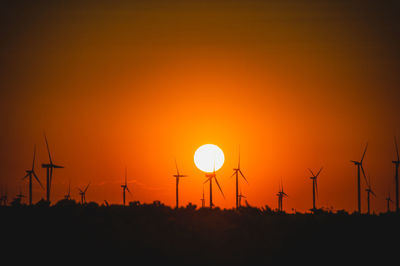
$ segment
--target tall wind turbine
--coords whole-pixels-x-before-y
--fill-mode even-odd
[[[366,192],[367,192],[367,213],[370,214],[370,197],[371,195],[375,197],[376,197],[375,193],[373,192],[371,187],[370,176],[368,176],[369,182],[368,180]]]
[[[50,194],[52,178],[53,173],[53,169],[60,168],[64,168],[63,166],[55,165],[52,160],[48,143],[46,135],[44,135],[45,140],[49,158],[49,164],[42,164],[42,168],[46,168],[46,199],[50,204]]]
[[[315,201],[316,197],[318,197],[318,193],[317,178],[322,170],[323,168],[322,166],[321,168],[316,175],[312,172],[312,170],[308,168],[308,169],[312,175],[310,178],[311,180],[312,178],[313,187],[312,192],[313,190],[313,206],[312,210],[314,211],[316,210],[316,206]]]
[[[121,184],[121,187],[123,191],[123,206],[125,206],[126,191],[127,191],[132,195],[127,185],[127,169],[125,169],[125,182],[122,186]]]
[[[284,192],[283,187],[283,183],[281,179],[280,189],[279,187],[279,192],[277,193],[278,199],[278,211],[282,212],[283,210],[283,199],[284,197],[288,197],[288,195]]]
[[[239,156],[238,163],[238,167],[233,169],[234,171],[234,172],[231,177],[236,176],[236,208],[237,210],[240,206],[239,201],[239,174],[241,175],[244,180],[248,183],[247,179],[245,177],[242,172],[240,168],[240,148],[239,150]]]
[[[215,166],[214,167],[214,171],[211,173],[207,173],[206,176],[207,180],[203,183],[209,182],[210,184],[210,208],[212,208],[214,206],[212,200],[212,180],[214,179],[223,197],[225,198],[224,194],[218,182],[216,177]]]
[[[0,199],[1,201],[1,205],[3,206],[7,206],[8,200],[8,188],[7,184],[4,186],[2,186],[2,192],[1,190],[2,194]]]
[[[32,167],[30,170],[26,170],[26,174],[23,179],[29,178],[29,205],[32,205],[32,184],[33,178],[36,179],[36,180],[42,188],[43,189],[44,189],[34,170],[36,153],[36,144],[34,147],[34,153]]]
[[[179,171],[176,160],[175,161],[175,162],[177,174],[176,174],[172,176],[176,178],[176,208],[180,207],[179,206],[179,192],[178,194],[179,188],[178,190],[179,186],[179,179],[182,177],[187,177],[187,175],[183,175],[179,173]]]
[[[400,211],[399,210],[399,188],[398,173],[400,161],[398,147],[396,139],[396,137],[394,137],[395,144],[396,150],[397,160],[391,162],[395,164],[395,200],[396,212]]]
[[[357,187],[358,197],[357,195],[358,201],[358,212],[361,213],[361,193],[360,174],[360,169],[362,172],[365,180],[366,182],[366,178],[363,166],[363,162],[366,151],[367,151],[368,143],[367,143],[360,161],[355,161],[351,160],[350,162],[354,163],[357,167]]]
[[[90,182],[86,187],[86,188],[82,190],[83,189],[78,188],[80,196],[81,196],[81,203],[83,206],[86,202],[86,200],[85,196],[90,184]]]

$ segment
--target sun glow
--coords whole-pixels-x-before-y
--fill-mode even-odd
[[[217,146],[212,144],[207,144],[200,146],[196,151],[194,155],[194,162],[195,164],[201,171],[210,173],[211,172],[219,170],[223,165],[224,163],[224,154],[222,150]]]

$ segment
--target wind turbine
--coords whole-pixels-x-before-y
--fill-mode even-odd
[[[387,204],[387,211],[389,214],[390,210],[390,203],[393,203],[393,201],[390,196],[390,192],[389,190],[388,197],[386,198]]]
[[[313,186],[313,206],[312,210],[314,211],[316,210],[316,206],[315,201],[316,197],[318,197],[318,193],[317,178],[322,170],[323,168],[322,166],[321,168],[316,175],[312,172],[312,170],[308,168],[308,169],[312,175],[310,178],[311,180],[312,178]]]
[[[36,153],[36,144],[34,147],[34,153],[32,167],[30,170],[26,170],[26,174],[23,179],[25,179],[29,177],[29,205],[32,205],[32,182],[34,177],[38,183],[39,183],[43,190],[44,188],[37,176],[34,170]]]
[[[2,186],[2,194],[0,200],[2,206],[7,206],[8,200],[8,188],[7,184],[4,186]]]
[[[81,196],[81,203],[83,206],[86,202],[86,200],[85,196],[90,184],[90,182],[83,191],[82,189],[78,188],[80,196]]]
[[[239,174],[241,175],[244,180],[248,183],[247,179],[245,177],[242,172],[240,168],[240,148],[239,151],[239,156],[238,163],[238,167],[233,169],[234,171],[234,172],[231,177],[234,177],[232,176],[236,175],[236,208],[237,210],[240,206],[239,201],[240,201],[238,191],[239,193]]]
[[[369,182],[368,180],[367,186],[367,190],[366,188],[367,194],[367,213],[370,214],[370,195],[374,196],[375,197],[376,197],[375,193],[372,190],[370,180],[370,176],[368,176]]]
[[[175,161],[177,174],[172,176],[176,178],[176,208],[180,207],[179,206],[179,196],[178,191],[179,183],[179,179],[182,177],[187,177],[187,175],[184,175],[180,174],[178,168],[176,160]]]
[[[16,195],[16,198],[19,199],[19,202],[22,203],[22,199],[26,196],[22,194],[22,191],[20,186],[19,190],[19,194]]]
[[[398,147],[396,139],[396,137],[394,137],[394,140],[396,149],[397,161],[393,161],[391,162],[395,164],[395,200],[396,212],[400,211],[399,210],[399,188],[398,173],[400,161]]]
[[[203,196],[201,200],[202,204],[202,208],[206,207],[205,206],[205,202],[204,191],[204,183],[203,185],[203,195],[202,193]]]
[[[238,206],[240,209],[241,205],[241,199],[243,198],[247,198],[243,195],[242,194],[241,190],[238,196]]]
[[[71,182],[69,181],[68,191],[67,195],[66,195],[63,197],[67,200],[70,200],[71,199],[70,192],[70,186]]]
[[[278,197],[278,211],[282,212],[283,210],[283,199],[284,197],[288,197],[288,195],[284,192],[283,187],[283,183],[281,179],[280,189],[278,193],[276,194]]]
[[[360,180],[360,169],[362,172],[365,180],[366,182],[366,178],[363,166],[363,162],[366,151],[367,151],[368,143],[367,143],[360,161],[355,161],[351,160],[350,162],[354,163],[357,167],[357,183],[358,201],[358,212],[361,213],[361,194],[360,185],[361,187]]]
[[[46,135],[44,135],[45,140],[49,158],[49,164],[42,164],[42,168],[46,168],[46,199],[50,204],[50,193],[52,178],[53,173],[53,169],[60,168],[64,168],[63,166],[59,166],[54,164],[53,163],[51,156],[49,147]]]
[[[125,167],[125,182],[122,186],[121,184],[121,187],[123,191],[123,206],[125,206],[125,201],[126,191],[127,191],[132,195],[127,185],[127,170]]]
[[[223,197],[225,198],[224,194],[217,180],[216,176],[215,167],[215,162],[214,164],[214,171],[211,173],[206,173],[206,177],[208,179],[203,183],[209,182],[210,184],[210,208],[212,208],[214,206],[212,200],[212,180],[214,179]]]

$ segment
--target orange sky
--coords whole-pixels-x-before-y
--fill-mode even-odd
[[[2,23],[1,32],[5,41],[0,48],[1,121],[2,129],[0,133],[1,185],[7,184],[10,198],[14,196],[20,186],[27,195],[27,183],[20,180],[31,163],[34,143],[38,145],[38,173],[43,183],[46,174],[39,166],[47,160],[43,136],[46,131],[55,162],[67,167],[54,173],[53,200],[62,199],[71,180],[73,198],[79,199],[77,187],[92,183],[87,193],[87,201],[121,203],[124,168],[128,168],[129,187],[134,194],[127,199],[148,202],[160,200],[171,207],[175,202],[174,157],[182,172],[190,176],[180,182],[180,201],[183,206],[190,202],[199,205],[205,176],[193,164],[194,151],[202,144],[214,143],[224,151],[226,160],[218,175],[226,200],[214,189],[214,204],[228,208],[234,207],[234,179],[229,179],[236,164],[239,144],[242,152],[242,169],[250,184],[242,183],[242,190],[251,205],[277,207],[277,193],[281,176],[289,198],[284,200],[284,209],[308,210],[312,205],[311,182],[307,168],[325,167],[318,180],[320,196],[316,206],[353,211],[356,207],[356,168],[348,160],[359,160],[366,142],[370,143],[365,160],[365,170],[371,177],[373,188],[378,197],[371,202],[374,211],[383,211],[389,186],[393,197],[394,150],[393,137],[396,133],[400,139],[399,94],[399,26],[395,18],[397,6],[382,6],[362,1],[311,3],[299,4],[293,1],[262,3],[258,1],[233,1],[228,4],[217,1],[188,2],[174,1],[118,2],[112,6],[88,1],[75,4],[49,3],[36,6],[5,4],[1,10]],[[35,184],[34,202],[46,194]],[[363,182],[363,211],[367,209]]]

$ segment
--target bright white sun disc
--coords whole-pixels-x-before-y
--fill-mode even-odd
[[[224,154],[222,150],[217,146],[212,144],[207,144],[200,146],[196,151],[194,155],[194,162],[195,164],[201,171],[210,173],[211,172],[219,170],[223,165],[224,163]]]

